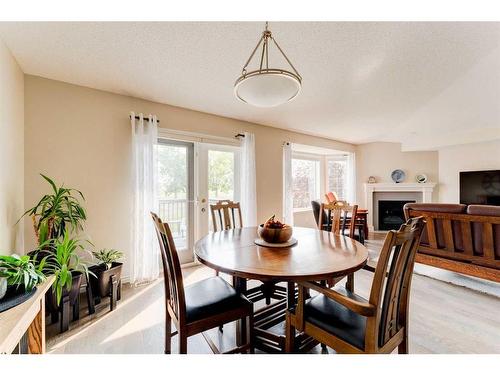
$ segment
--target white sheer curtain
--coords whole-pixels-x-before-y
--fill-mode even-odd
[[[255,154],[255,136],[251,133],[245,132],[242,140],[241,155],[241,170],[240,174],[241,186],[240,192],[241,196],[241,206],[244,226],[257,226],[257,220],[256,181]]]
[[[293,206],[292,183],[292,146],[290,142],[285,142],[283,146],[283,219],[286,224],[293,225]]]
[[[132,226],[132,255],[129,260],[131,267],[131,283],[137,284],[151,281],[159,277],[159,247],[151,218],[150,211],[156,211],[157,205],[156,173],[157,163],[157,117],[151,115],[145,120],[142,113],[138,115],[139,119],[135,119],[136,115],[132,111],[131,118],[133,164],[133,203]]]

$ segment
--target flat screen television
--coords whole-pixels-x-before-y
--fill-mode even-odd
[[[459,178],[460,180],[460,203],[465,204],[483,204],[500,206],[500,170],[488,170],[484,171],[474,171],[460,172]]]

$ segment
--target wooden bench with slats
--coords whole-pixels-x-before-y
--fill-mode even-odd
[[[416,260],[420,263],[500,283],[500,216],[494,216],[496,211],[500,212],[500,207],[472,205],[468,207],[464,205],[426,204],[413,203],[405,205],[405,214],[407,218],[422,216],[426,219],[426,225],[418,251]],[[475,212],[484,212],[488,215],[479,215]]]

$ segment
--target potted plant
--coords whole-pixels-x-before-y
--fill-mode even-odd
[[[29,299],[34,294],[37,285],[46,279],[42,271],[45,262],[40,262],[39,266],[35,266],[34,262],[28,255],[20,256],[15,254],[10,256],[0,255],[0,312],[13,307]]]
[[[67,231],[65,231],[62,238],[51,239],[41,244],[41,253],[46,254],[42,260],[45,264],[43,269],[46,274],[55,275],[55,279],[52,289],[52,293],[47,294],[48,300],[48,306],[52,314],[53,321],[58,319],[58,315],[61,314],[61,332],[66,331],[69,327],[69,317],[70,307],[73,306],[73,320],[78,319],[79,307],[79,294],[84,274],[88,278],[89,272],[86,265],[82,260],[79,253],[86,250],[79,239],[72,239]]]
[[[50,185],[52,190],[50,194],[44,195],[36,205],[25,212],[21,218],[28,215],[32,218],[34,229],[38,244],[44,243],[48,240],[62,237],[66,231],[77,232],[83,229],[83,224],[86,219],[86,211],[79,201],[78,196],[83,200],[85,199],[82,193],[78,190],[70,188],[65,188],[62,184],[59,188],[53,180],[42,174],[41,175]]]
[[[116,306],[116,301],[121,298],[121,274],[123,264],[118,262],[123,256],[123,253],[114,249],[104,249],[92,252],[93,256],[100,262],[98,264],[88,268],[97,276],[91,279],[92,292],[94,297],[96,298],[96,303],[100,303],[100,299],[106,297],[110,296],[110,310],[114,310]]]
[[[85,200],[83,194],[78,190],[71,188],[67,188],[62,185],[58,186],[52,179],[42,174],[40,174],[45,181],[50,185],[51,190],[49,194],[43,195],[36,205],[25,212],[18,222],[25,216],[30,216],[33,222],[33,226],[38,245],[37,249],[29,253],[35,260],[39,261],[50,252],[54,250],[53,241],[61,237],[68,231],[71,235],[76,234],[83,229],[83,225],[87,217],[85,209],[81,204],[81,200]],[[87,297],[89,314],[95,313],[94,305],[89,281],[87,283]],[[56,309],[52,314],[52,323],[56,322],[59,317],[59,313]],[[77,318],[78,312],[75,307],[74,314],[74,318]],[[58,304],[52,303],[48,303],[49,308]],[[50,295],[54,293],[47,293]]]

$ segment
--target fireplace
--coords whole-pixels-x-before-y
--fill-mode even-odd
[[[364,183],[365,193],[365,203],[368,210],[368,227],[370,231],[383,230],[378,226],[379,212],[378,213],[379,206],[378,201],[381,200],[392,201],[396,200],[420,203],[428,203],[433,202],[432,196],[434,187],[436,187],[436,184],[431,182],[421,183],[406,183]]]
[[[407,203],[415,203],[415,200],[378,200],[378,230],[391,230],[393,229],[398,230],[405,221],[403,206]]]

